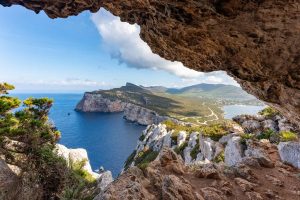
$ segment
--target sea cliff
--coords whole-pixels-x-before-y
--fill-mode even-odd
[[[166,116],[160,116],[157,112],[135,104],[134,103],[126,102],[116,98],[115,99],[111,99],[103,96],[102,94],[86,92],[81,100],[77,105],[75,109],[76,111],[87,112],[103,112],[107,113],[122,112],[124,113],[124,119],[129,120],[127,121],[135,122],[141,125],[157,124],[171,118]]]

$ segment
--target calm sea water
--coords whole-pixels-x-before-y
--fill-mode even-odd
[[[241,105],[228,105],[223,107],[224,113],[224,117],[227,119],[231,119],[235,116],[243,114],[248,114],[252,115],[256,114],[266,106],[259,106]]]
[[[111,171],[115,177],[119,174],[125,161],[134,149],[141,133],[145,128],[145,126],[141,126],[125,121],[122,117],[122,113],[112,113],[108,114],[100,113],[84,113],[76,112],[73,110],[83,95],[78,94],[31,94],[15,94],[11,96],[16,96],[21,99],[25,99],[30,96],[35,97],[48,97],[54,99],[54,104],[50,112],[50,117],[62,134],[62,139],[58,142],[70,148],[82,148],[86,149],[93,169],[95,170],[102,166],[106,169]]]

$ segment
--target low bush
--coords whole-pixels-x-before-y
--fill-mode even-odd
[[[269,129],[268,129],[264,131],[257,136],[257,139],[261,140],[262,139],[268,139],[269,140],[272,135],[276,134],[273,130]]]
[[[177,146],[174,150],[175,152],[183,157],[185,157],[183,155],[183,151],[188,145],[188,144],[186,141],[178,147]]]
[[[225,160],[225,154],[223,150],[214,160],[214,162],[218,163],[226,161]]]
[[[259,114],[264,116],[267,117],[274,117],[274,116],[279,114],[279,112],[275,109],[271,107],[267,107],[263,109],[264,110],[259,111]]]
[[[151,162],[155,160],[159,153],[160,152],[153,151],[149,149],[149,150],[139,152],[139,153],[135,160],[135,165],[142,169],[143,169]]]
[[[136,150],[134,150],[130,155],[125,162],[124,168],[127,169],[128,169],[131,164],[134,160],[134,158],[136,154]]]
[[[284,142],[291,141],[297,141],[298,139],[298,135],[295,133],[291,131],[282,131],[279,133],[280,141]]]
[[[197,143],[190,153],[190,155],[192,158],[192,160],[196,159],[199,152],[199,140],[197,140]]]

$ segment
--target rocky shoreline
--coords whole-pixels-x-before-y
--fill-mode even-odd
[[[143,125],[158,124],[163,121],[167,120],[172,118],[166,116],[160,116],[157,112],[135,104],[127,102],[124,102],[118,99],[114,99],[104,98],[101,94],[86,92],[81,100],[77,105],[75,109],[76,111],[85,112],[101,112],[108,113],[123,112],[123,118],[131,122],[134,122]]]

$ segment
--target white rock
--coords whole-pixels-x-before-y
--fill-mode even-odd
[[[184,149],[183,153],[184,155],[184,161],[186,165],[189,165],[191,163],[192,159],[191,155],[190,154],[192,149],[188,146]]]
[[[186,141],[186,137],[187,135],[185,131],[180,131],[177,138],[177,146],[179,147],[180,146]]]
[[[204,157],[205,158],[209,160],[212,160],[213,159],[214,151],[214,147],[215,143],[212,139],[204,137],[202,134],[200,134],[199,139],[199,144],[200,150]]]
[[[98,186],[98,188],[101,190],[99,191],[103,191],[112,181],[113,183],[113,179],[112,174],[110,171],[106,171],[102,173],[101,172],[99,179],[97,180]]]
[[[263,128],[265,129],[269,129],[273,131],[277,132],[277,130],[276,126],[277,126],[275,122],[273,120],[269,119],[268,120],[264,120],[262,123]]]
[[[172,142],[171,136],[171,132],[169,132],[164,136],[163,143],[163,147],[167,147],[170,148],[171,146],[171,140]]]
[[[255,132],[261,128],[261,126],[259,122],[255,120],[246,120],[248,121],[244,121],[242,124],[243,129],[244,127],[245,132],[250,133],[251,133]]]
[[[289,131],[293,130],[293,126],[292,128],[291,124],[289,124],[285,118],[281,118],[283,119],[278,120],[278,125],[279,131]]]
[[[235,136],[239,136],[239,134],[237,133],[230,133],[232,134],[228,134],[221,137],[218,142],[222,144],[222,145],[226,145],[228,143],[229,139],[230,139]]]
[[[240,143],[241,139],[240,137],[234,136],[236,137],[232,137],[228,142],[225,149],[225,161],[226,165],[231,166],[235,165],[240,162],[242,161],[242,148]]]
[[[197,143],[198,133],[196,132],[194,132],[190,134],[188,145],[190,148],[194,148],[195,147]]]
[[[63,145],[59,144],[56,144],[56,146],[55,150],[59,156],[62,156],[66,161],[68,165],[68,166],[72,163],[80,162],[84,160],[85,160],[85,165],[84,163],[83,169],[87,171],[90,174],[96,179],[97,179],[101,176],[97,173],[93,172],[89,161],[87,152],[86,150],[81,148],[75,149],[69,149]]]
[[[203,161],[204,159],[204,157],[202,153],[200,151],[197,155],[196,159],[196,163],[198,161]]]
[[[300,143],[298,142],[280,142],[278,146],[278,151],[280,155],[280,157],[282,161],[290,164],[297,168],[300,168]]]

